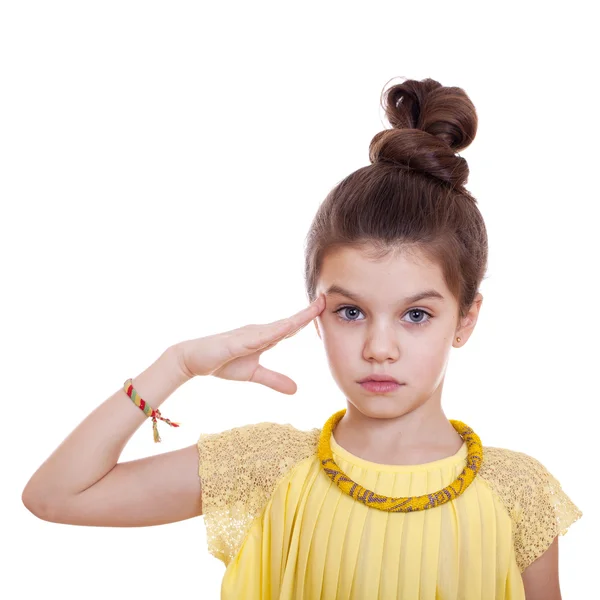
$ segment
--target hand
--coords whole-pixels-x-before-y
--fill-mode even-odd
[[[297,390],[297,384],[285,375],[268,369],[259,364],[261,354],[273,347],[281,340],[291,337],[322,313],[325,307],[325,299],[322,294],[306,308],[292,316],[267,324],[252,324],[222,333],[181,342],[175,345],[181,367],[188,377],[208,375],[230,380],[255,382],[266,386],[285,394],[294,394]]]

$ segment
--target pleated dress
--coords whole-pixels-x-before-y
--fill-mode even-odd
[[[483,445],[483,462],[473,482],[459,497],[442,505],[422,511],[390,513],[366,505],[342,492],[323,470],[316,452],[321,429],[301,430],[289,424],[261,422],[201,436],[197,443],[204,519],[208,551],[226,566],[221,585],[221,600],[349,600],[354,599],[413,600],[526,600],[521,572],[547,549],[557,534],[562,535],[583,514],[562,489],[558,480],[536,459],[522,452]],[[386,465],[363,460],[338,445],[332,432],[330,442],[335,463],[356,483],[379,494],[395,497],[416,496],[435,492],[452,483],[465,467],[468,452],[466,441],[453,456],[418,465]]]

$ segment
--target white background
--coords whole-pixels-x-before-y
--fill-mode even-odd
[[[579,598],[596,587],[598,518],[591,486],[597,484],[598,392],[598,145],[597,32],[589,3],[488,5],[483,3],[325,2],[42,2],[3,2],[0,14],[0,155],[2,306],[2,510],[3,599],[218,598],[224,565],[207,552],[203,517],[153,528],[104,528],[58,525],[37,519],[22,504],[21,493],[30,476],[84,417],[177,341],[286,317],[308,304],[303,282],[303,238],[322,199],[339,180],[368,162],[368,143],[387,123],[379,106],[379,93],[390,78],[431,78],[465,89],[477,108],[480,123],[475,142],[462,153],[472,170],[467,186],[478,200],[488,228],[490,247],[488,277],[480,288],[485,298],[476,330],[466,346],[452,351],[442,401],[447,417],[470,423],[486,445],[518,450],[536,457],[555,475],[584,515],[560,541],[560,579],[564,599]],[[198,377],[177,390],[161,407],[163,415],[183,424],[176,430],[158,422],[163,444],[154,444],[149,420],[136,432],[120,457],[122,462],[195,444],[199,434],[265,421],[291,423],[302,430],[320,426],[347,403],[329,373],[322,346],[312,324],[262,356],[262,363],[291,377],[299,386],[293,397],[256,384]]]

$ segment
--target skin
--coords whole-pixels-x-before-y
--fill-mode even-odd
[[[318,336],[322,340],[332,375],[347,399],[347,411],[334,430],[335,441],[346,450],[366,460],[387,464],[419,464],[451,456],[461,448],[463,441],[447,418],[441,406],[441,398],[446,368],[452,347],[460,347],[467,342],[476,324],[483,297],[478,293],[467,315],[459,321],[457,302],[445,285],[441,268],[426,260],[422,253],[402,251],[391,253],[383,259],[369,258],[368,246],[360,250],[353,248],[340,248],[324,257],[316,294],[323,294],[334,283],[360,295],[364,301],[359,302],[338,294],[325,294],[326,308],[314,321]],[[395,391],[381,394],[367,391],[357,381],[373,373],[387,374],[406,384]],[[411,304],[401,301],[405,297],[430,288],[441,293],[445,299],[423,299]],[[335,313],[342,306],[350,307]]]

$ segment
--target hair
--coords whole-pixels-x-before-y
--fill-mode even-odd
[[[358,249],[374,260],[382,259],[392,252],[418,252],[428,260],[440,266],[446,285],[457,301],[459,319],[466,315],[475,298],[487,268],[488,245],[486,228],[476,200],[465,188],[469,172],[467,161],[455,153],[469,146],[475,137],[478,121],[475,107],[462,88],[442,86],[439,82],[428,78],[421,81],[407,80],[382,92],[381,105],[392,128],[378,132],[370,142],[369,153],[370,165],[358,169],[339,182],[328,194],[316,213],[305,240],[305,284],[310,302],[316,300],[316,287],[326,253],[345,247]]]

